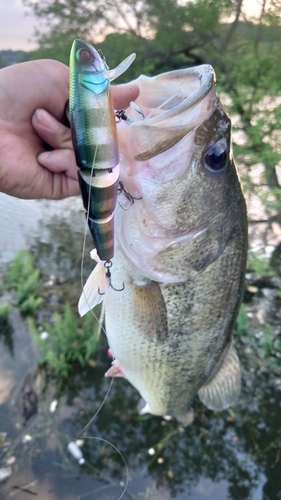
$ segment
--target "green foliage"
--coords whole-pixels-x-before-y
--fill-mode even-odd
[[[10,308],[9,304],[7,303],[2,303],[4,304],[0,304],[0,325],[7,324],[9,320]]]
[[[62,379],[67,377],[71,371],[79,365],[84,368],[90,361],[90,359],[96,352],[99,340],[97,328],[97,324],[92,315],[88,314],[85,318],[78,318],[73,312],[69,304],[67,303],[63,314],[55,313],[53,317],[53,324],[44,324],[44,330],[48,333],[48,337],[43,340],[33,320],[29,319],[29,327],[36,343],[42,352],[42,363],[47,364],[57,378]]]
[[[264,254],[256,252],[250,252],[248,258],[247,265],[247,269],[252,272],[258,275],[259,276],[273,276],[273,272],[270,266],[269,260]]]
[[[250,333],[246,326],[248,321],[247,312],[246,308],[244,304],[241,304],[239,312],[237,317],[236,324],[234,331],[234,335],[239,338],[240,338],[245,335],[250,335]]]
[[[263,333],[261,337],[258,341],[258,346],[261,348],[263,357],[267,357],[271,355],[275,352],[274,343],[274,336],[271,329],[270,325],[266,324],[264,326]]]
[[[43,298],[37,296],[38,292],[38,288],[39,270],[34,268],[33,256],[29,250],[20,250],[13,261],[10,263],[5,271],[3,279],[4,285],[9,289],[15,289],[15,304],[19,309],[22,314],[33,314],[35,310],[39,308],[43,301]]]
[[[69,57],[72,43],[75,36],[69,37],[62,37],[60,31],[56,32],[58,33],[54,33],[53,38],[52,45],[48,42],[44,43],[44,45],[42,40],[39,48],[33,51],[30,56],[30,60],[45,59],[54,59],[59,61],[67,65],[69,64]]]
[[[189,25],[193,28],[196,32],[205,36],[209,34],[213,34],[214,30],[218,28],[224,17],[232,14],[233,6],[230,0],[198,0],[195,2],[186,2],[186,7],[185,7]]]
[[[129,33],[110,33],[103,42],[94,45],[96,48],[102,51],[110,68],[114,68],[130,54],[134,52],[137,54],[137,58],[124,74],[120,76],[116,82],[118,83],[124,83],[136,78],[142,73],[150,74],[151,68],[149,65],[149,61],[146,61],[145,56],[145,49],[141,40],[133,36]]]

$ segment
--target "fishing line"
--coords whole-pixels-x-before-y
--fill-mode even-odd
[[[82,292],[91,313],[99,325],[97,335],[99,336],[102,330],[106,336],[106,330],[103,323],[105,312],[105,300],[102,301],[102,306],[99,318],[98,318],[90,307],[87,297],[84,290],[84,283],[83,276],[85,256],[86,241],[88,230],[89,213],[91,197],[92,181],[94,171],[94,167],[97,155],[99,144],[97,144],[95,150],[90,178],[90,185],[86,218],[83,241],[82,249],[80,273],[80,279]],[[83,436],[83,435],[99,414],[105,403],[111,391],[115,376],[113,376],[108,389],[102,402],[93,416],[83,429],[79,432],[78,437],[86,439],[98,440],[111,446],[120,456],[124,464],[126,471],[126,481],[122,492],[118,499],[121,500],[127,490],[129,479],[129,469],[125,458],[120,450],[112,443],[104,438],[93,436]],[[103,127],[106,116],[106,110],[105,108],[101,126]],[[108,92],[108,94],[108,101],[112,98]],[[111,348],[110,343],[109,346]]]
[[[98,324],[99,324],[97,333],[97,337],[99,338],[102,330],[102,327],[105,315],[105,300],[103,300],[102,303],[101,310],[99,318],[99,320]],[[103,330],[105,331],[104,327]]]
[[[129,469],[126,461],[123,454],[122,453],[114,444],[109,441],[105,439],[100,437],[86,436],[80,436],[83,437],[85,439],[97,440],[105,443],[109,445],[118,453],[122,460],[124,464],[126,471],[126,479],[123,490],[121,494],[118,498],[117,500],[121,500],[127,490],[129,481]]]
[[[92,423],[100,412],[105,403],[108,396],[111,390],[115,376],[113,376],[110,384],[106,394],[103,400],[98,409],[94,415],[82,430],[79,432],[78,437],[83,437],[82,435],[88,428]],[[97,439],[94,437],[92,437],[92,439]]]
[[[90,180],[90,186],[88,199],[88,203],[86,215],[86,220],[85,225],[83,242],[82,249],[80,276],[82,293],[88,306],[91,313],[99,325],[99,332],[102,330],[106,336],[106,331],[102,324],[103,320],[101,313],[100,318],[98,318],[90,307],[87,297],[84,290],[83,273],[84,267],[85,255],[86,239],[88,231],[88,227],[89,213],[91,197],[92,183],[94,168],[99,146],[97,143],[95,150],[91,171]],[[101,127],[103,127],[106,116],[106,110],[104,110],[103,118],[101,123]],[[108,93],[108,100],[110,99],[110,95]],[[100,323],[101,320],[101,325]]]

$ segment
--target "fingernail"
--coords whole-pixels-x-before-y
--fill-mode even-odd
[[[35,116],[38,122],[40,123],[40,119],[41,111],[44,111],[40,108],[38,108],[34,113]]]
[[[40,153],[37,158],[40,162],[40,160],[43,161],[47,159],[47,158],[50,154],[50,152],[46,151],[47,152]]]
[[[45,110],[41,108],[37,108],[34,114],[38,122],[39,123],[44,126],[47,127],[50,125],[50,117],[49,113]]]

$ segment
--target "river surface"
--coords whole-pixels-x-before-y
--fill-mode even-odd
[[[37,370],[40,354],[33,344],[31,335],[24,320],[15,308],[12,313],[9,326],[0,327],[0,451],[0,472],[9,469],[9,477],[0,483],[0,500],[8,499],[25,500],[36,496],[41,500],[84,499],[119,500],[128,481],[123,500],[145,500],[206,500],[281,500],[281,382],[280,357],[264,359],[257,347],[257,341],[264,324],[271,322],[276,332],[276,339],[280,338],[280,307],[273,299],[272,288],[264,285],[246,305],[252,335],[242,334],[235,340],[243,370],[242,394],[236,405],[223,412],[208,411],[196,397],[194,402],[195,418],[191,426],[184,428],[174,420],[168,421],[152,416],[139,417],[137,413],[138,392],[123,379],[115,379],[103,406],[86,431],[82,432],[100,407],[106,397],[111,381],[103,376],[110,365],[105,337],[101,340],[96,358],[96,366],[82,369],[72,375],[62,389],[56,406],[55,383],[45,374]],[[81,291],[81,257],[85,220],[79,199],[59,201],[23,201],[0,194],[0,262],[3,270],[21,248],[31,248],[50,292],[50,307],[52,311],[65,300],[78,301]],[[38,398],[37,412],[25,422],[22,413],[22,401],[27,387],[31,386]],[[82,465],[68,452],[67,445],[77,439],[85,461]],[[3,290],[1,300],[13,301],[11,294]],[[89,262],[85,259],[85,277],[89,270]],[[65,295],[58,291],[60,284]]]

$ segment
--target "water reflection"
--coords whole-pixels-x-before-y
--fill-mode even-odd
[[[258,357],[255,338],[241,339],[237,344],[243,369],[243,390],[238,404],[229,411],[209,412],[199,401],[195,401],[195,421],[190,427],[184,428],[174,420],[170,422],[151,416],[139,417],[137,413],[138,393],[125,380],[115,379],[109,395],[102,409],[83,435],[84,443],[81,449],[86,462],[81,467],[67,451],[68,442],[77,438],[99,408],[106,395],[110,381],[103,376],[110,364],[106,351],[106,340],[102,339],[96,358],[97,367],[81,369],[70,377],[61,389],[58,406],[54,413],[50,413],[50,404],[57,395],[55,383],[48,374],[37,370],[38,357],[25,322],[14,310],[7,330],[1,328],[0,375],[1,384],[0,415],[0,431],[7,432],[10,444],[0,448],[0,467],[4,467],[6,458],[12,455],[16,456],[16,465],[10,478],[0,485],[0,498],[24,498],[28,494],[14,487],[24,486],[44,500],[95,498],[102,500],[116,500],[121,495],[126,478],[126,470],[122,459],[113,447],[92,437],[106,439],[119,449],[128,463],[130,476],[128,490],[123,498],[137,500],[205,499],[232,500],[271,500],[281,498],[281,428],[280,421],[281,399],[281,372],[276,366],[272,369]],[[84,226],[83,212],[63,203],[61,217],[57,205],[55,209],[41,205],[42,210],[35,218],[34,232],[26,238],[22,233],[19,241],[31,247],[42,272],[42,282],[45,287],[47,308],[41,314],[46,317],[69,301],[75,305],[80,294],[81,250]],[[38,409],[27,419],[22,417],[23,382],[27,374],[30,387],[38,399]],[[84,280],[92,267],[88,254],[91,245],[87,242],[84,266]],[[14,251],[7,252],[9,240],[5,235],[2,255],[2,264]],[[23,442],[27,434],[32,439]],[[16,236],[22,231],[18,225]]]

